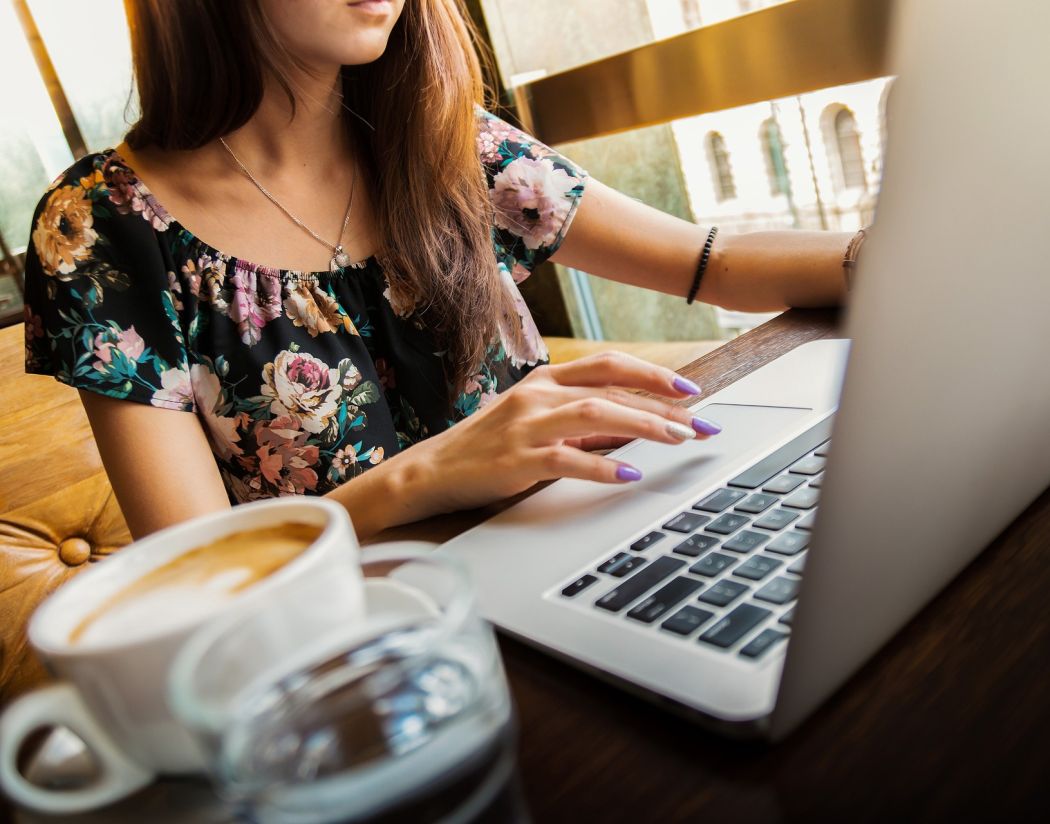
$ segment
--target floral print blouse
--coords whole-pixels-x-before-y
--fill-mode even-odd
[[[134,402],[193,413],[200,418],[231,500],[236,503],[279,495],[325,493],[390,456],[468,416],[547,359],[547,351],[516,285],[557,250],[582,195],[586,174],[559,154],[490,114],[479,110],[477,145],[493,208],[493,264],[517,306],[525,344],[515,349],[504,334],[493,340],[484,361],[451,406],[440,353],[410,304],[391,289],[378,262],[371,257],[363,267],[321,272],[280,271],[227,255],[200,240],[166,211],[114,149],[85,156],[58,178],[37,206],[26,264],[26,371],[50,375],[71,386]]]

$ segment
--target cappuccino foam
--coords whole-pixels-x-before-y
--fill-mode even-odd
[[[275,572],[306,550],[321,534],[323,528],[296,522],[288,522],[277,525],[234,532],[183,553],[126,585],[85,616],[68,636],[70,644],[87,645],[149,634],[162,627],[181,624],[212,613],[226,605],[240,592]]]

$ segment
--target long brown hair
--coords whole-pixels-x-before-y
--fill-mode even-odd
[[[407,0],[383,56],[372,63],[342,69],[344,103],[375,128],[369,129],[348,111],[343,114],[368,173],[378,233],[378,257],[399,303],[409,303],[446,353],[446,373],[451,386],[460,389],[482,360],[498,330],[518,341],[521,327],[511,300],[498,275],[492,248],[490,203],[475,144],[477,131],[475,106],[484,100],[482,72],[475,46],[476,34],[459,0]],[[141,115],[125,137],[132,149],[150,146],[168,150],[196,149],[244,125],[258,109],[268,74],[279,82],[294,106],[294,96],[285,74],[288,58],[257,2],[201,0],[126,0]]]

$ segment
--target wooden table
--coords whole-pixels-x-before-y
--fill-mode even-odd
[[[535,822],[652,822],[907,821],[1047,819],[1050,810],[1050,620],[1050,500],[1050,492],[1033,504],[959,577],[790,738],[775,746],[727,741],[510,639],[500,642],[521,722],[520,767]],[[750,332],[680,370],[709,395],[802,343],[838,334],[832,312],[794,310]],[[221,818],[195,786],[166,783],[84,821],[217,821]],[[475,513],[431,520],[424,526],[427,536],[445,540],[479,519]],[[387,533],[386,538],[419,537],[419,527]],[[181,804],[185,817],[170,817]]]

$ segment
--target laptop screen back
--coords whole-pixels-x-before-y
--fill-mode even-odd
[[[854,341],[816,526],[773,722],[773,736],[785,734],[858,668],[1050,483],[1050,270],[1050,107],[1045,106],[1045,82],[1050,73],[1050,4],[1040,0],[906,0],[898,4],[894,24],[895,82],[888,107],[889,145],[876,225],[864,246],[846,330]]]

